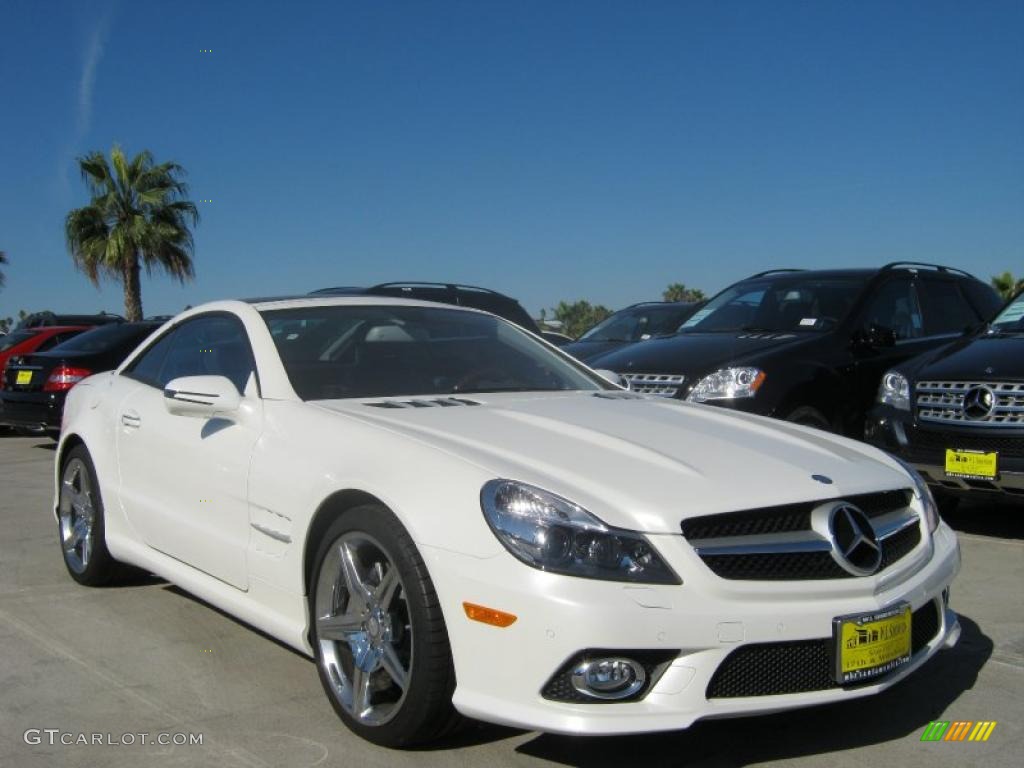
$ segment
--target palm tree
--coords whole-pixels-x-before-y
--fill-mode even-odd
[[[663,300],[667,302],[698,302],[706,299],[704,292],[699,289],[690,288],[682,283],[671,283],[663,293]]]
[[[92,197],[89,206],[72,210],[66,218],[65,227],[67,245],[76,266],[98,287],[100,276],[117,278],[123,283],[126,319],[133,321],[142,319],[140,268],[144,265],[148,275],[157,266],[181,282],[194,277],[193,257],[194,245],[189,222],[195,227],[199,218],[195,204],[185,198],[187,187],[179,178],[185,173],[181,166],[173,162],[155,164],[150,151],[142,151],[129,161],[116,144],[110,152],[110,161],[98,150],[78,159],[82,175]]]
[[[1024,278],[1019,279],[1015,279],[1009,270],[999,275],[991,277],[991,284],[1004,300],[1008,300],[1024,289]]]
[[[4,251],[0,251],[0,266],[8,264],[8,260]],[[4,275],[2,271],[0,271],[0,288],[2,288],[5,280]]]

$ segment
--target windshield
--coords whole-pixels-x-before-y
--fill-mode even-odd
[[[355,305],[351,306],[312,306],[262,312],[294,390],[304,400],[425,395],[446,395],[491,392],[597,390],[614,388],[551,350],[515,325],[492,316],[475,312],[423,307]]]
[[[789,273],[779,276],[745,281],[732,286],[716,296],[682,325],[679,332],[721,332],[740,331],[763,332],[818,332],[832,329],[845,318],[865,284],[867,276],[856,276],[819,278]]]
[[[671,305],[651,305],[624,309],[614,314],[596,325],[580,337],[580,341],[606,342],[617,341],[632,342],[655,336],[672,334],[692,311],[693,305]]]
[[[1024,332],[1024,293],[1021,293],[1016,299],[1006,306],[995,319],[992,324],[992,330],[999,332]]]
[[[140,325],[128,324],[111,324],[102,326],[86,331],[59,345],[51,351],[58,353],[73,352],[77,353],[106,351],[124,345],[134,346],[144,339],[159,326],[155,324]]]
[[[8,350],[21,343],[33,337],[39,331],[33,330],[24,330],[20,331],[16,331],[4,336],[0,336],[0,352]]]

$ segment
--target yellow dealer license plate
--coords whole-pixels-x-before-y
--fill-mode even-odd
[[[28,370],[21,370],[17,372],[15,384],[18,385],[26,385],[30,384],[32,377],[32,371]]]
[[[998,475],[998,453],[968,450],[946,449],[945,456],[945,471],[947,476],[957,477],[969,479],[996,479]]]
[[[836,644],[836,680],[843,684],[853,684],[888,674],[910,661],[911,653],[911,610],[908,604],[900,603],[879,612],[839,617],[833,620],[834,636]]]

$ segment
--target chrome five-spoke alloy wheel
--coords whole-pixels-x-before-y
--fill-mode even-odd
[[[400,710],[408,689],[413,661],[412,629],[405,591],[397,568],[385,549],[372,537],[360,531],[350,531],[337,538],[324,558],[319,573],[314,607],[320,663],[334,695],[346,713],[363,726],[379,726],[389,722]]]
[[[90,563],[95,543],[96,509],[93,498],[90,475],[84,462],[76,457],[67,462],[63,473],[58,507],[61,541],[65,560],[69,568],[74,572],[80,574],[84,572]]]

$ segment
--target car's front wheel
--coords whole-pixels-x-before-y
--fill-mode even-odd
[[[123,572],[120,564],[113,559],[106,547],[104,509],[94,467],[88,451],[83,444],[71,449],[63,461],[58,502],[58,519],[60,540],[64,562],[71,577],[82,585],[99,586],[109,584]]]
[[[323,538],[314,563],[310,592],[311,634],[321,681],[336,712],[350,729],[373,743],[391,747],[405,747],[439,738],[459,721],[451,702],[454,685],[454,672],[446,629],[436,593],[423,561],[407,531],[387,508],[368,504],[348,511],[331,525]]]

